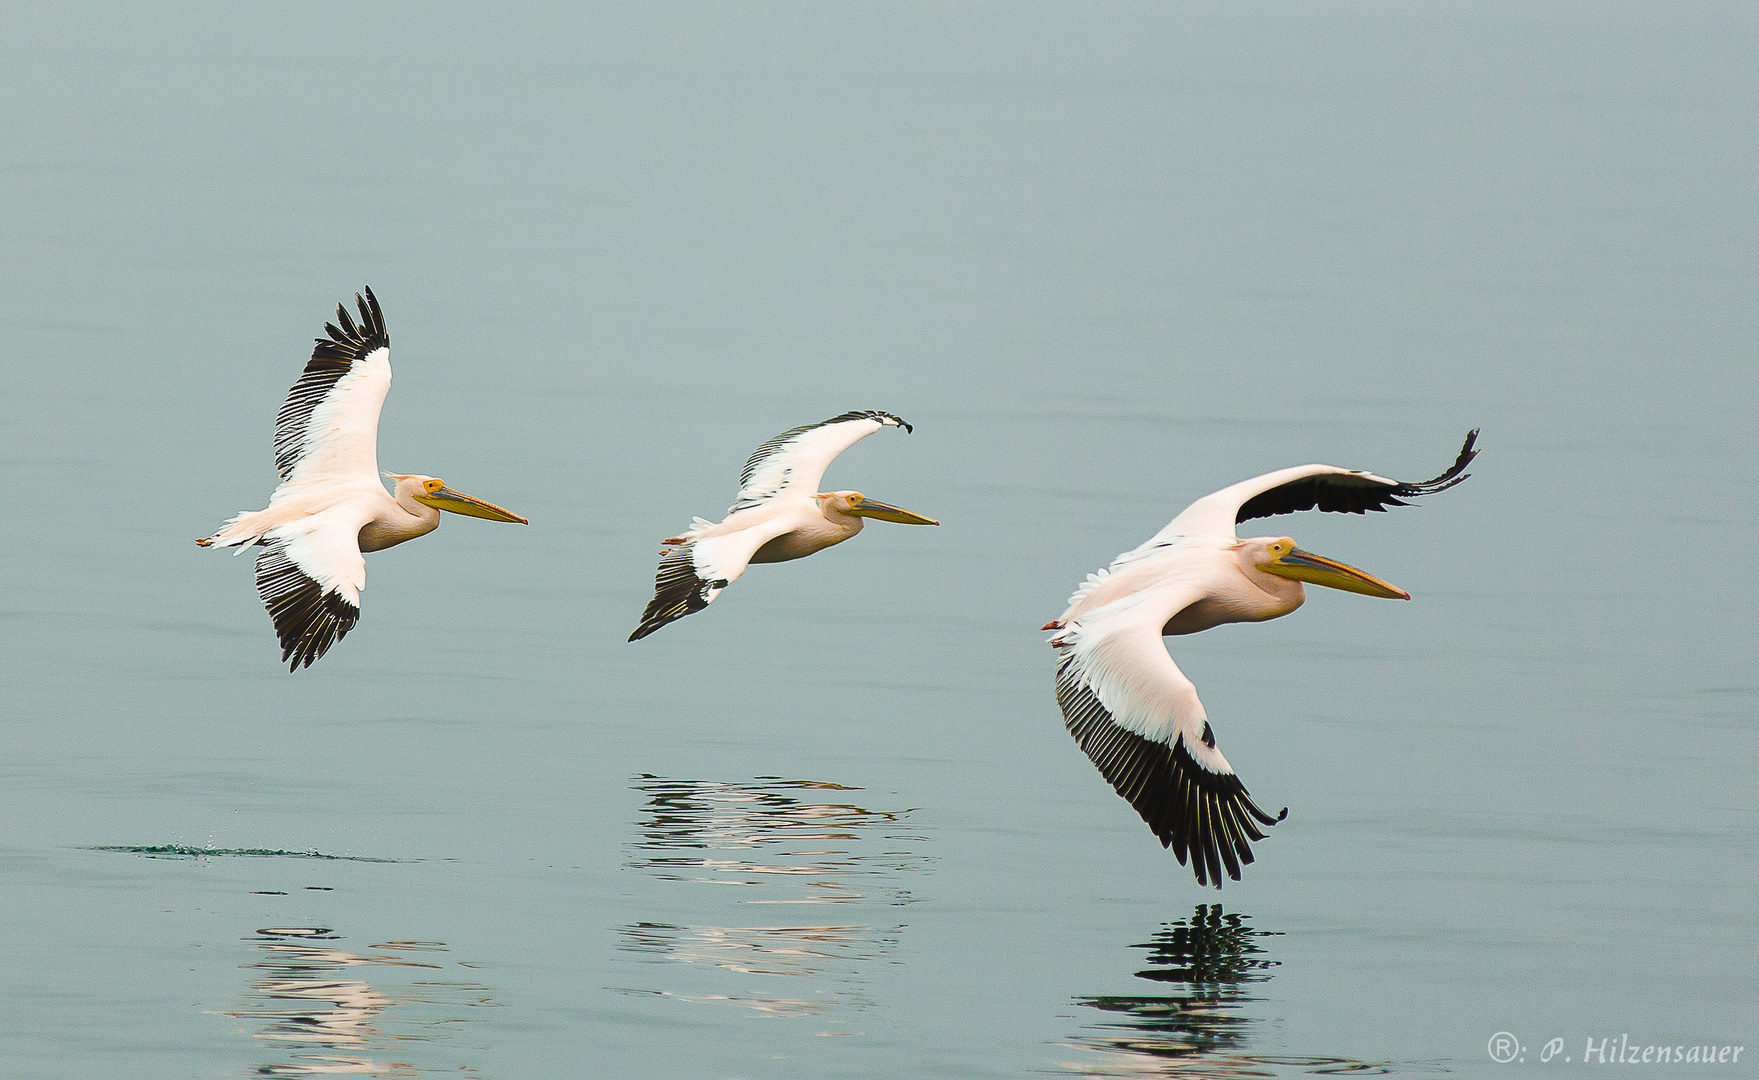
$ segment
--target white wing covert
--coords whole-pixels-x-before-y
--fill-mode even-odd
[[[270,613],[290,669],[310,666],[357,624],[360,613],[360,595],[365,583],[365,561],[358,544],[359,529],[373,516],[370,509],[343,504],[318,515],[270,530],[261,541],[267,546],[256,561],[256,580],[260,598]]]
[[[1222,872],[1239,881],[1241,866],[1255,861],[1248,842],[1266,839],[1257,825],[1272,826],[1287,816],[1286,808],[1274,818],[1257,806],[1219,749],[1196,691],[1165,650],[1160,633],[1166,621],[1205,594],[1201,581],[1173,581],[1126,596],[1063,625],[1050,640],[1057,653],[1057,697],[1069,731],[1099,770],[1184,865],[1188,858],[1199,884],[1221,886]]]
[[[358,325],[341,304],[337,309],[337,323],[324,326],[329,338],[316,338],[311,358],[277,415],[274,443],[276,467],[284,483],[298,483],[303,480],[365,475],[376,485],[380,482],[376,454],[376,434],[382,406],[391,383],[387,333],[380,307],[370,288],[355,296],[361,319]]]
[[[891,413],[870,410],[848,412],[821,422],[791,429],[765,442],[750,457],[741,474],[741,489],[728,514],[738,513],[786,491],[814,495],[828,466],[838,455],[861,439],[887,426],[900,427],[909,434],[911,425]]]
[[[790,531],[792,524],[783,518],[721,535],[682,539],[663,553],[656,576],[655,594],[644,611],[641,622],[628,640],[632,642],[644,638],[670,622],[702,610],[746,570],[753,555],[767,542]]]

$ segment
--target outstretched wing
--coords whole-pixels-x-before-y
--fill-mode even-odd
[[[722,535],[682,541],[662,554],[655,582],[655,594],[644,611],[641,622],[628,639],[632,642],[649,635],[668,623],[703,609],[727,586],[743,574],[751,558],[764,544],[790,530],[786,522],[772,521]]]
[[[375,485],[380,483],[376,455],[376,434],[382,405],[391,383],[387,333],[379,304],[369,287],[355,297],[361,320],[358,325],[341,304],[337,307],[337,322],[324,326],[329,337],[316,339],[312,356],[278,413],[274,442],[276,466],[284,483],[349,475],[370,477]]]
[[[1366,472],[1316,464],[1281,470],[1238,483],[1194,502],[1149,543],[1153,544],[1177,536],[1234,536],[1234,526],[1247,520],[1314,509],[1324,511],[1362,514],[1368,511],[1383,512],[1387,507],[1408,505],[1404,499],[1433,494],[1462,482],[1470,476],[1464,471],[1479,452],[1474,448],[1478,429],[1469,432],[1453,465],[1434,479],[1419,483],[1400,482]]]
[[[828,465],[842,452],[859,440],[886,426],[902,427],[908,434],[913,427],[899,417],[882,411],[852,411],[819,423],[794,428],[767,441],[752,454],[742,471],[740,491],[728,514],[747,509],[788,490],[810,495],[816,492]]]
[[[370,514],[345,504],[268,532],[262,542],[267,546],[255,562],[258,593],[273,620],[283,651],[282,659],[293,670],[310,666],[357,624],[360,613],[360,594],[365,584],[365,561],[358,545],[358,534]]]
[[[1287,816],[1286,808],[1274,818],[1258,807],[1219,749],[1193,684],[1183,675],[1162,644],[1161,628],[1168,619],[1204,594],[1197,585],[1175,583],[1136,593],[1063,625],[1051,640],[1057,654],[1057,698],[1070,733],[1118,793],[1126,799],[1183,866],[1188,859],[1199,884],[1220,887],[1223,873],[1239,881],[1241,866],[1255,861],[1249,844],[1266,838],[1257,826],[1272,826]]]

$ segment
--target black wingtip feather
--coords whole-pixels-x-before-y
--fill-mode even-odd
[[[312,360],[345,361],[351,363],[382,347],[388,347],[389,342],[381,308],[370,287],[365,287],[364,296],[358,292],[355,297],[359,315],[358,324],[343,304],[338,304],[336,323],[325,323],[326,338],[316,338]]]
[[[325,592],[316,580],[305,574],[278,543],[271,543],[257,559],[256,576],[259,596],[272,617],[283,652],[282,661],[288,663],[290,672],[310,666],[357,624],[361,610],[335,591]]]
[[[1428,481],[1412,484],[1402,484],[1394,492],[1399,495],[1410,496],[1434,494],[1452,487],[1469,478],[1469,474],[1464,471],[1478,454],[1475,445],[1480,429],[1474,428],[1466,436],[1459,454],[1453,464],[1443,473]]]
[[[1145,738],[1116,724],[1083,680],[1070,652],[1060,659],[1057,677],[1057,695],[1070,733],[1115,790],[1131,804],[1160,841],[1182,864],[1189,866],[1200,885],[1220,888],[1224,875],[1239,881],[1241,868],[1254,862],[1249,842],[1266,839],[1252,822],[1273,826],[1288,816],[1286,808],[1275,818],[1258,807],[1236,775],[1211,773],[1198,764],[1178,737],[1170,744]]]
[[[350,371],[354,363],[389,344],[382,311],[368,287],[364,300],[358,293],[356,298],[362,320],[357,325],[340,303],[337,309],[339,326],[335,323],[325,323],[327,336],[315,339],[312,354],[299,379],[290,390],[276,419],[274,450],[277,469],[282,479],[287,479],[304,452],[307,426],[316,407]]]
[[[646,607],[639,625],[627,639],[632,642],[646,637],[668,623],[703,609],[710,601],[710,593],[728,585],[726,580],[704,580],[695,573],[691,544],[684,544],[663,556],[656,575],[655,594]]]
[[[1305,477],[1262,492],[1243,503],[1236,515],[1236,525],[1257,518],[1275,516],[1315,509],[1325,512],[1364,514],[1368,511],[1384,512],[1389,506],[1408,506],[1404,499],[1436,494],[1467,480],[1470,475],[1464,471],[1477,454],[1475,443],[1480,429],[1473,429],[1467,436],[1455,462],[1439,476],[1426,482],[1386,484],[1364,482],[1357,473],[1353,482],[1341,482],[1336,475],[1327,474]]]

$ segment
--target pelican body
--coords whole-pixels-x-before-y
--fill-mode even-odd
[[[1057,697],[1068,729],[1105,777],[1184,865],[1189,860],[1198,883],[1220,887],[1223,873],[1239,881],[1241,866],[1255,861],[1249,844],[1288,814],[1269,815],[1255,803],[1219,749],[1195,687],[1179,669],[1159,640],[1231,623],[1264,621],[1290,614],[1305,602],[1304,582],[1380,598],[1410,599],[1409,593],[1354,567],[1301,550],[1289,536],[1238,538],[1235,526],[1251,519],[1313,509],[1360,514],[1408,504],[1401,500],[1446,490],[1468,478],[1464,470],[1476,455],[1474,429],[1450,469],[1427,483],[1401,483],[1370,473],[1317,464],[1285,469],[1242,482],[1197,500],[1148,542],[1122,554],[1076,589],[1063,616],[1046,625],[1057,659]]]
[[[629,642],[648,636],[665,624],[703,609],[752,564],[782,562],[803,558],[857,535],[868,518],[917,525],[939,525],[936,520],[845,490],[822,493],[816,490],[829,463],[855,442],[888,426],[911,432],[912,426],[893,414],[877,411],[852,411],[819,423],[794,428],[764,443],[752,454],[741,475],[741,489],[725,520],[715,523],[699,517],[688,531],[665,539],[654,594]]]
[[[357,623],[365,580],[364,552],[383,550],[436,530],[442,511],[496,521],[526,523],[524,516],[450,489],[438,477],[379,473],[375,439],[382,405],[390,386],[389,342],[380,305],[369,288],[356,297],[360,323],[338,304],[336,324],[326,324],[327,338],[318,338],[311,358],[277,416],[274,450],[281,481],[264,510],[240,513],[211,536],[196,540],[201,547],[265,547],[256,564],[257,591],[273,619],[289,670],[310,666]],[[381,474],[395,481],[394,493],[386,493]]]

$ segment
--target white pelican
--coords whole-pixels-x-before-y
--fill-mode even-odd
[[[1272,826],[1287,816],[1286,808],[1274,818],[1256,805],[1217,746],[1196,689],[1177,667],[1160,640],[1162,636],[1195,633],[1223,623],[1269,620],[1288,614],[1304,603],[1303,581],[1375,597],[1410,599],[1408,593],[1355,568],[1300,550],[1289,536],[1237,539],[1235,525],[1247,520],[1313,509],[1360,514],[1405,504],[1401,499],[1438,493],[1468,478],[1464,470],[1476,455],[1474,429],[1450,469],[1427,483],[1404,483],[1320,463],[1285,469],[1239,483],[1197,500],[1145,544],[1122,554],[1076,589],[1063,616],[1045,626],[1057,656],[1057,696],[1068,729],[1105,777],[1184,865],[1189,852],[1197,881],[1220,888],[1223,867],[1234,881],[1253,858],[1248,842],[1265,839],[1256,825]]]
[[[361,315],[358,326],[340,304],[336,324],[326,324],[327,338],[318,338],[309,362],[277,415],[273,452],[281,480],[265,510],[239,513],[212,536],[196,540],[199,545],[224,547],[265,546],[256,563],[257,590],[273,619],[290,671],[311,664],[356,625],[365,578],[364,552],[377,551],[429,533],[438,527],[440,510],[496,521],[527,523],[527,519],[505,509],[449,489],[441,479],[423,475],[381,474],[376,459],[376,435],[381,409],[391,383],[388,338],[379,304],[369,288],[355,298]],[[380,475],[395,480],[395,498],[386,491]]]
[[[849,446],[884,427],[899,427],[909,434],[913,427],[895,415],[879,411],[851,411],[816,424],[794,428],[765,442],[748,459],[741,476],[741,489],[725,520],[717,523],[698,517],[688,531],[661,541],[677,547],[664,549],[656,578],[656,590],[629,642],[645,637],[669,622],[701,610],[752,564],[796,560],[853,537],[862,530],[865,518],[919,525],[939,525],[937,521],[869,498],[856,491],[817,492],[827,465]]]

